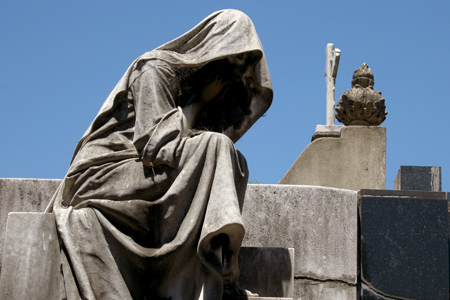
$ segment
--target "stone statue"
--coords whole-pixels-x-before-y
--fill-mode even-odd
[[[55,215],[61,245],[62,299],[221,299],[225,290],[242,292],[235,286],[238,274],[237,256],[244,234],[241,212],[248,176],[246,161],[233,145],[270,106],[273,94],[268,70],[262,47],[251,20],[244,13],[234,10],[223,10],[212,14],[187,33],[141,56],[134,61],[104,103],[95,119],[77,145],[69,170],[47,210]]]

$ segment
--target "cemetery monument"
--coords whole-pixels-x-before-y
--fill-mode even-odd
[[[185,34],[139,57],[133,62],[104,103],[98,114],[77,145],[67,174],[61,183],[46,211],[54,215],[61,248],[61,297],[71,299],[222,299],[222,294],[245,295],[245,291],[237,286],[239,271],[237,259],[244,233],[241,211],[248,179],[246,159],[235,149],[234,144],[270,106],[273,95],[269,72],[261,44],[253,24],[249,17],[237,10],[224,10],[213,13]]]
[[[76,148],[69,171],[63,180],[0,179],[0,299],[217,299],[312,300],[449,299],[449,249],[448,194],[441,191],[441,167],[401,166],[392,191],[386,190],[386,128],[379,126],[386,116],[384,98],[374,90],[374,74],[365,63],[353,73],[352,90],[345,90],[335,109],[334,89],[341,52],[329,43],[326,49],[327,123],[317,126],[311,142],[277,185],[248,184],[246,161],[233,145],[270,106],[273,94],[265,57],[253,24],[245,14],[235,10],[224,10],[212,14],[184,35],[143,55],[133,62],[104,104]],[[334,125],[335,117],[345,125]]]

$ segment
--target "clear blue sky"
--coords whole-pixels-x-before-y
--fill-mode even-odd
[[[325,47],[330,41],[343,51],[336,86],[336,101],[345,90],[351,88],[352,72],[364,62],[368,63],[375,75],[375,90],[382,91],[389,115],[383,124],[387,129],[387,188],[391,189],[400,165],[442,166],[444,192],[450,189],[449,134],[450,106],[450,1],[245,1],[4,1],[0,4],[0,88],[1,116],[0,177],[28,178],[62,178],[67,170],[75,145],[95,116],[104,100],[133,60],[138,56],[184,33],[213,11],[226,8],[236,8],[248,14],[255,24],[266,53],[275,93],[272,107],[237,144],[249,162],[250,178],[265,183],[277,183],[308,144],[317,124],[325,124]]]

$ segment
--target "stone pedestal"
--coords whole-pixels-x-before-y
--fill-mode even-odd
[[[386,131],[385,127],[366,126],[346,126],[341,128],[341,133],[339,137],[321,137],[314,140],[307,146],[279,183],[283,184],[323,186],[354,190],[367,189],[385,189],[386,183]]]

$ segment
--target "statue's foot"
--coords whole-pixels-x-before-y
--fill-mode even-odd
[[[236,282],[232,282],[234,283],[229,283],[224,285],[224,297],[235,296],[252,296],[256,297],[259,295],[257,294],[242,288],[240,288]]]

